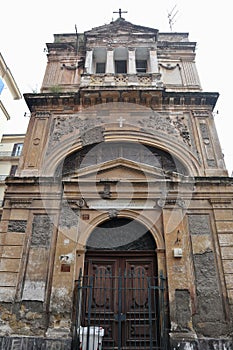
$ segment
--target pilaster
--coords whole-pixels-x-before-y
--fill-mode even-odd
[[[107,54],[106,69],[106,73],[109,74],[114,74],[115,70],[114,65],[114,52],[112,48],[108,48],[107,50]]]
[[[133,48],[129,48],[128,53],[128,73],[131,74],[136,74],[136,68],[135,53],[135,49]]]
[[[150,49],[149,52],[150,65],[150,69],[151,73],[157,73],[159,72],[158,67],[157,51],[154,49]]]
[[[169,290],[170,318],[171,328],[171,334],[180,336],[182,333],[190,334],[190,337],[194,337],[195,333],[193,329],[192,317],[193,283],[193,277],[191,269],[192,265],[190,243],[187,231],[187,226],[185,220],[185,216],[182,208],[165,205],[163,209],[164,233],[166,252],[167,275]]]
[[[92,74],[93,72],[93,51],[94,50],[90,49],[86,51],[85,67],[85,70],[87,74]]]

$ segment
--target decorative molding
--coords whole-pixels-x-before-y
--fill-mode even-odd
[[[186,203],[185,200],[181,199],[183,198],[178,198],[177,201],[178,206],[182,207],[180,208],[185,208],[186,207]]]
[[[163,208],[165,206],[166,202],[166,200],[162,198],[161,198],[157,200],[156,203],[158,207]]]
[[[35,214],[33,220],[32,226],[31,247],[44,247],[47,249],[49,249],[53,231],[54,226],[51,219],[49,215],[43,214]]]
[[[109,209],[108,214],[110,219],[116,218],[118,215],[119,211],[116,209]]]
[[[60,227],[67,227],[65,228],[77,227],[79,218],[79,209],[74,209],[70,206],[68,202],[64,201],[62,204],[59,223]]]
[[[38,144],[39,146],[40,140],[41,139],[37,137],[33,139],[33,145],[37,146]]]
[[[52,127],[51,127],[49,143],[47,150],[47,154],[51,153],[53,148],[62,141],[65,136],[74,133],[79,133],[83,146],[98,142],[102,142],[104,139],[103,132],[104,130],[103,125],[110,121],[96,115],[95,118],[85,117],[87,118],[81,118],[76,114],[72,115],[65,115],[54,118]],[[173,137],[180,138],[189,148],[191,145],[191,141],[189,128],[183,114],[179,115],[178,114],[170,115],[161,114],[154,112],[154,113],[143,118],[143,117],[133,121],[135,123],[144,131],[149,130],[158,131]]]
[[[183,141],[183,142],[189,146],[191,146],[190,132],[189,131],[188,127],[185,123],[185,119],[182,114],[182,116],[177,115],[173,116],[163,116],[157,113],[154,113],[154,114],[150,116],[140,120],[138,120],[138,123],[142,129],[150,129],[162,132],[169,135],[179,138],[180,137]]]
[[[74,203],[80,208],[82,208],[86,206],[86,203],[84,199],[82,198],[79,199],[79,200]]]
[[[100,195],[102,199],[110,199],[111,197],[111,190],[110,185],[109,183],[105,183],[104,186],[104,187],[103,191],[99,192],[99,196]]]
[[[32,201],[32,199],[28,200],[22,199],[17,199],[13,200],[14,199],[10,200],[10,204],[12,208],[27,208],[31,205]]]
[[[219,209],[226,208],[233,209],[233,203],[232,198],[210,198],[209,201],[211,205],[212,205],[214,209]]]
[[[212,145],[210,137],[210,134],[208,126],[205,122],[206,121],[200,121],[199,125],[202,138],[204,144],[207,161],[208,166],[213,168],[217,166]]]
[[[35,116],[37,118],[49,118],[51,115],[51,113],[47,111],[43,112],[37,112],[32,115]]]
[[[75,114],[73,115],[58,116],[54,119],[52,129],[51,127],[49,144],[47,150],[47,154],[51,153],[53,148],[58,144],[59,144],[64,136],[71,134],[78,131],[83,137],[83,142],[86,143],[91,141],[90,137],[91,129],[100,128],[99,125],[104,123],[101,117],[91,118],[86,118],[82,119]],[[96,142],[95,139],[92,139],[92,143]],[[100,130],[97,131],[100,132]],[[89,133],[89,138],[88,136]]]
[[[9,220],[8,225],[8,232],[17,232],[24,233],[26,232],[27,220]]]
[[[179,207],[184,209],[185,207],[186,209],[186,204],[185,200],[184,200],[181,198],[167,199],[169,198],[158,198],[160,199],[156,200],[156,206],[160,207],[158,208],[163,208],[168,205],[168,206],[170,205],[174,206],[178,205]]]
[[[180,115],[177,114],[175,117],[171,118],[172,122],[175,127],[179,132],[180,136],[182,137],[184,142],[189,146],[191,146],[191,142],[190,135],[187,124],[185,124],[185,119],[183,115],[184,114]]]
[[[82,134],[81,138],[83,146],[86,146],[95,143],[99,143],[104,141],[103,131],[104,131],[102,127],[101,126],[95,127],[88,130],[84,133]]]
[[[81,60],[76,60],[78,61],[74,64],[68,65],[63,63],[61,67],[61,69],[74,70],[75,70],[83,66],[84,66],[85,61],[84,58],[79,59]]]
[[[159,63],[159,67],[160,65],[163,69],[164,68],[168,70],[172,70],[176,68],[177,67],[180,69],[181,68],[179,64],[177,63],[173,65],[169,63],[167,64],[165,64]]]
[[[211,231],[209,214],[188,214],[188,219],[189,231],[191,235],[210,235],[212,231]]]
[[[161,131],[170,135],[177,137],[179,136],[178,130],[176,130],[175,126],[172,124],[171,119],[169,116],[165,117],[157,113],[155,113],[151,115],[150,116],[143,119],[139,120],[138,121],[139,126],[144,129],[150,129],[154,130]]]
[[[104,80],[104,76],[95,75],[91,75],[90,78],[90,84],[93,85],[91,84],[95,85],[99,85],[103,84],[105,79]]]
[[[209,117],[209,112],[205,110],[200,111],[194,110],[192,110],[192,113],[194,117]]]

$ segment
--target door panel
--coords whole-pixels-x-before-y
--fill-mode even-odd
[[[113,272],[116,270],[117,262],[115,259],[103,261],[96,259],[98,260],[90,260],[88,264],[88,273],[84,274],[90,279],[93,286],[92,293],[93,303],[92,307],[95,308],[96,312],[105,312],[106,308],[110,313],[110,311],[114,312],[114,298],[115,282],[113,278],[111,278]]]
[[[142,349],[154,349],[157,345],[157,330],[158,325],[157,304],[157,294],[156,261],[154,256],[154,252],[106,252],[98,253],[94,252],[87,252],[85,268],[85,284],[92,287],[86,293],[84,298],[85,302],[85,308],[82,315],[82,325],[94,325],[98,322],[105,330],[103,345],[103,349],[119,349],[123,350],[144,348]]]

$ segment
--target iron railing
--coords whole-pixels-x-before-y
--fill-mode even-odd
[[[145,276],[141,270],[136,273],[133,271],[121,273],[117,276],[113,276],[110,272],[97,273],[92,276],[84,276],[80,275],[76,285],[75,297],[76,301],[74,322],[73,343],[72,349],[96,350],[93,340],[90,336],[91,330],[104,330],[104,335],[100,344],[97,350],[134,350],[138,349],[149,350],[168,350],[167,321],[166,317],[167,313],[165,299],[166,287],[165,279],[162,275],[158,277]],[[100,332],[95,332],[97,337],[99,337]],[[85,327],[86,335],[82,332]]]

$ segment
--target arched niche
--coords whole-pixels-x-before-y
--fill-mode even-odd
[[[143,165],[144,164],[163,170],[165,172],[172,172],[179,173],[183,175],[188,175],[188,170],[178,159],[167,152],[158,148],[134,142],[101,142],[101,143],[89,145],[78,151],[76,151],[66,157],[64,161],[57,167],[56,174],[58,176],[71,176],[77,174],[79,170],[90,166],[103,164],[108,161],[120,158],[130,160]]]

